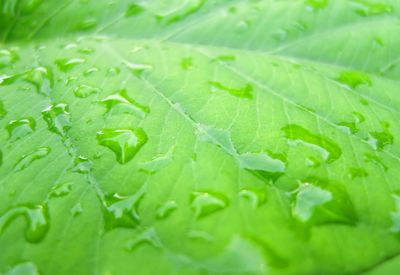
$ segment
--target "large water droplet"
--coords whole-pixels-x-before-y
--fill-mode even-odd
[[[211,86],[211,91],[214,92],[221,92],[221,91],[230,93],[232,95],[240,98],[251,99],[253,98],[253,88],[250,84],[246,84],[246,85],[240,88],[234,88],[226,86],[218,82],[212,81],[208,81]]]
[[[161,206],[159,208],[157,211],[157,219],[162,219],[166,218],[172,214],[177,208],[178,205],[177,205],[176,201],[172,200],[169,200]]]
[[[73,90],[73,92],[76,97],[83,98],[89,97],[89,96],[100,92],[100,89],[95,87],[83,84],[81,84]]]
[[[325,137],[318,135],[313,134],[306,129],[298,125],[294,124],[289,124],[282,128],[286,138],[294,142],[295,146],[300,143],[315,149],[319,152],[324,160],[330,163],[336,160],[341,156],[342,152],[339,146],[332,141]]]
[[[45,67],[38,67],[33,69],[32,69],[24,73],[23,78],[26,82],[31,83],[35,88],[38,93],[48,96],[50,95],[53,85],[53,75],[50,69],[49,69]]]
[[[382,151],[385,146],[393,144],[394,138],[392,134],[390,133],[388,128],[386,128],[382,131],[380,132],[374,131],[376,132],[370,132],[369,135],[367,142],[374,150]]]
[[[63,103],[58,103],[60,104],[50,106],[44,110],[42,112],[43,119],[47,122],[49,130],[63,137],[65,137],[68,131],[71,127],[71,119],[69,111],[69,107],[68,105]]]
[[[25,217],[27,224],[25,230],[25,237],[28,242],[35,243],[40,242],[45,236],[49,228],[48,214],[47,207],[42,205],[38,205],[34,207],[21,206],[12,208],[0,217],[0,235],[7,226],[9,226],[12,221],[21,215]]]
[[[151,111],[147,106],[142,105],[134,100],[128,96],[127,90],[124,89],[115,94],[109,96],[100,101],[105,104],[108,114],[122,114],[126,113],[135,115],[142,119]]]
[[[136,227],[140,221],[140,217],[137,209],[141,200],[145,194],[146,190],[146,186],[144,184],[136,193],[130,196],[122,196],[118,194],[113,194],[115,195],[105,197],[106,207],[104,211],[105,221],[105,226],[106,230],[108,230],[119,227]]]
[[[43,158],[47,156],[51,151],[50,147],[41,147],[26,155],[23,155],[20,160],[16,163],[15,167],[16,171],[20,171],[28,167],[31,163],[35,161]]]
[[[212,192],[202,192],[198,191],[196,192],[192,192],[190,197],[191,205],[195,213],[195,217],[198,218],[204,217],[226,208],[228,204],[228,199],[221,194]]]
[[[71,70],[78,65],[82,64],[86,62],[86,60],[82,58],[73,58],[69,59],[59,59],[55,61],[55,63],[62,72],[67,72]]]
[[[23,119],[14,120],[10,121],[6,127],[7,130],[9,134],[9,138],[14,141],[34,132],[35,131],[36,123],[34,119],[32,118],[21,118]]]
[[[97,133],[97,139],[99,144],[108,148],[112,150],[115,154],[117,160],[120,164],[124,164],[130,161],[138,152],[147,141],[147,136],[143,129],[139,128],[135,129],[131,128],[132,129],[104,129]]]
[[[336,222],[337,223],[351,224],[352,225],[357,222],[357,217],[352,203],[345,189],[337,183],[329,182],[329,183],[313,178],[303,181],[295,192],[295,199],[292,206],[292,213],[295,218],[305,223],[323,224]]]
[[[372,85],[372,81],[370,77],[366,74],[361,72],[355,71],[343,71],[336,80],[353,89],[356,89],[358,86],[363,85],[370,86]]]
[[[13,51],[9,50],[2,49],[4,50],[0,50],[0,68],[3,68],[11,65],[16,62],[19,58],[17,54]]]

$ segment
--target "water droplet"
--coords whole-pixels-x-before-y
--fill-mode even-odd
[[[319,152],[324,160],[330,163],[336,160],[341,156],[342,152],[339,146],[332,141],[325,137],[318,135],[313,134],[306,129],[298,125],[294,124],[290,124],[282,128],[286,138],[290,140],[295,142],[294,145],[296,145],[299,143],[315,149]]]
[[[363,16],[372,16],[386,13],[390,13],[394,10],[393,9],[392,7],[384,3],[372,3],[365,0],[351,0],[351,4],[354,10],[358,15]]]
[[[14,120],[10,121],[6,127],[7,130],[9,134],[9,138],[14,141],[34,132],[35,130],[36,125],[36,121],[32,118],[21,118],[23,119]]]
[[[258,189],[251,188],[253,189],[247,188],[239,191],[239,197],[245,199],[243,200],[247,200],[253,208],[256,208],[265,203],[266,199],[266,192]]]
[[[109,115],[113,114],[132,114],[137,116],[142,119],[149,113],[150,113],[150,109],[146,106],[144,106],[134,100],[128,96],[127,90],[122,90],[117,93],[104,98],[101,102],[106,105],[107,112]]]
[[[55,185],[52,189],[50,193],[50,197],[62,197],[67,195],[71,192],[72,188],[72,182],[63,182],[63,183]]]
[[[95,18],[89,17],[91,18],[86,18],[82,20],[82,21],[75,25],[74,30],[87,30],[95,28],[97,24],[97,19]]]
[[[27,82],[31,84],[35,87],[37,93],[42,94],[48,96],[50,95],[53,85],[53,74],[50,69],[49,69],[45,67],[38,67],[28,71],[23,75],[23,79]]]
[[[367,171],[362,168],[358,167],[350,167],[349,170],[349,175],[351,179],[359,178],[363,178],[368,176],[368,175]]]
[[[72,216],[76,216],[82,213],[83,211],[83,210],[82,206],[80,202],[77,203],[72,207],[70,211],[72,215]]]
[[[151,174],[153,174],[158,171],[166,167],[172,162],[172,158],[174,149],[174,147],[171,147],[169,151],[167,153],[158,155],[153,158],[152,160],[145,162],[140,163],[139,166],[141,171]]]
[[[83,54],[91,54],[95,52],[96,51],[92,48],[88,47],[82,47],[84,48],[79,48],[78,51],[79,52]]]
[[[13,51],[7,50],[0,50],[0,68],[8,67],[9,66],[16,62],[19,58],[17,54]]]
[[[211,86],[211,91],[214,92],[221,92],[219,91],[227,92],[237,97],[248,99],[252,99],[253,97],[253,88],[250,84],[246,84],[244,87],[240,88],[234,88],[226,86],[218,82],[212,81],[208,81]]]
[[[40,242],[45,236],[49,228],[48,215],[47,207],[43,205],[37,205],[33,207],[21,206],[12,208],[5,213],[0,217],[0,234],[8,226],[9,226],[14,219],[21,215],[25,217],[27,224],[25,230],[25,237],[28,242],[35,243]]]
[[[228,199],[221,194],[212,192],[202,192],[198,191],[196,192],[192,192],[190,197],[191,205],[195,213],[195,217],[198,218],[204,217],[226,208],[228,204]]]
[[[308,0],[306,1],[307,7],[307,9],[312,11],[316,10],[323,9],[329,4],[329,1],[327,0]]]
[[[104,129],[97,133],[97,139],[99,144],[108,148],[114,152],[117,160],[120,164],[124,164],[128,162],[133,159],[133,158],[147,141],[147,136],[143,129],[139,128],[135,129]]]
[[[286,166],[285,162],[278,158],[271,156],[266,153],[246,153],[237,156],[237,159],[241,168],[250,170],[263,178],[276,180],[278,178],[285,172]]]
[[[74,166],[72,170],[74,172],[80,173],[82,174],[86,174],[90,172],[92,168],[92,162],[87,158],[83,156],[79,156],[75,158],[74,162]]]
[[[76,97],[83,98],[89,97],[89,96],[100,92],[101,90],[98,88],[91,86],[83,84],[81,84],[73,90],[73,92]]]
[[[241,20],[237,23],[236,28],[236,32],[241,33],[242,33],[248,30],[250,26],[250,21],[246,20]]]
[[[206,0],[195,0],[191,1],[187,1],[181,8],[174,11],[166,15],[157,15],[156,17],[159,22],[163,22],[166,24],[172,24],[180,21],[183,20],[194,13],[195,13],[202,8],[201,7],[205,4]]]
[[[216,61],[225,62],[233,61],[237,58],[233,55],[220,55],[216,57],[212,60],[214,61]]]
[[[88,69],[89,70],[84,71],[83,75],[86,76],[86,77],[91,75],[96,72],[98,72],[101,70],[97,67],[92,67]]]
[[[0,75],[0,85],[9,85],[13,83],[18,79],[20,75],[16,74],[17,75]]]
[[[364,116],[361,114],[357,112],[352,112],[353,120],[354,121],[343,121],[337,124],[342,129],[348,134],[354,134],[358,132],[359,131],[358,124],[364,122],[365,120]]]
[[[395,206],[395,210],[391,212],[392,226],[389,230],[391,232],[395,233],[399,233],[400,231],[400,192],[398,191],[392,195],[394,202]]]
[[[280,42],[286,39],[288,35],[287,31],[282,29],[280,29],[276,31],[272,34],[272,38],[276,41]]]
[[[135,16],[143,12],[144,10],[144,8],[137,4],[134,3],[130,4],[125,12],[125,16],[128,17]]]
[[[369,153],[365,153],[364,156],[365,160],[367,163],[371,162],[375,164],[381,168],[382,168],[382,170],[386,172],[388,169],[388,168],[378,156]]]
[[[49,130],[63,137],[65,137],[68,131],[71,127],[71,119],[69,111],[69,107],[68,105],[63,103],[58,103],[60,104],[50,106],[44,110],[42,112],[43,119],[47,122]]]
[[[388,128],[385,128],[383,131],[379,132],[370,132],[367,141],[370,146],[375,150],[382,151],[385,146],[393,144],[394,138],[392,134],[390,133]]]
[[[183,58],[181,62],[181,67],[185,70],[189,70],[193,68],[193,62],[192,58],[188,57],[187,58]]]
[[[336,80],[353,89],[356,89],[358,86],[363,85],[371,86],[372,82],[370,78],[367,74],[361,72],[353,71],[342,71],[340,75]]]
[[[59,59],[55,61],[55,63],[62,72],[67,72],[71,70],[77,66],[86,62],[86,60],[82,58],[72,58],[70,59]]]
[[[140,217],[138,211],[138,207],[142,198],[145,194],[146,190],[146,186],[144,184],[136,193],[130,196],[122,196],[117,193],[111,196],[107,196],[104,198],[106,203],[106,208],[104,212],[105,218],[105,226],[106,230],[108,230],[119,227],[135,227],[140,223]]]
[[[31,262],[23,262],[25,263],[20,263],[12,267],[5,275],[40,275],[40,274],[36,266]]]
[[[1,100],[0,102],[0,120],[4,118],[7,114],[7,112],[5,108],[4,104]]]
[[[111,67],[113,68],[109,68],[107,71],[107,76],[114,76],[119,74],[120,72],[120,68],[116,67]]]
[[[35,161],[43,158],[47,156],[51,151],[52,150],[48,147],[41,147],[26,155],[23,155],[20,160],[16,163],[15,167],[16,171],[20,171],[28,167],[31,163]]]
[[[154,228],[150,228],[141,233],[138,237],[128,240],[126,245],[125,248],[127,251],[132,251],[138,247],[139,246],[144,244],[148,244],[153,246],[157,248],[161,248],[163,246],[159,237]]]
[[[178,205],[177,205],[176,201],[173,200],[169,200],[160,207],[159,208],[157,211],[157,219],[164,219],[171,215],[177,208]]]
[[[142,75],[144,75],[142,74],[149,71],[153,68],[151,65],[145,64],[139,64],[127,62],[124,62],[124,63],[129,70],[136,76],[138,77]]]
[[[211,242],[215,241],[215,238],[210,234],[204,231],[194,230],[190,230],[187,235],[190,239],[199,240],[207,242]]]
[[[384,46],[384,42],[383,41],[380,37],[375,37],[377,38],[372,39],[372,48],[375,49],[379,49],[383,47]]]
[[[292,205],[292,213],[295,218],[305,223],[325,224],[326,223],[344,223],[353,225],[357,220],[353,204],[344,188],[337,183],[329,182],[329,183],[316,179],[311,178],[302,182],[297,190],[294,191],[295,199]]]

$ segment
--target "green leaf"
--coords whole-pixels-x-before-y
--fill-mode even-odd
[[[392,0],[334,0],[264,1],[192,0],[151,1],[75,0],[0,0],[0,274],[271,274],[394,274],[400,264],[400,181],[400,92],[400,2]]]

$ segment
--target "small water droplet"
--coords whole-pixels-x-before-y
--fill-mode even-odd
[[[294,145],[297,145],[299,143],[315,149],[320,153],[322,158],[329,163],[330,163],[336,160],[341,156],[342,152],[339,146],[332,141],[325,137],[318,135],[313,134],[306,129],[298,125],[294,124],[289,124],[282,128],[286,138],[292,141],[294,141]]]
[[[19,58],[15,51],[2,49],[4,50],[0,50],[0,68],[8,67],[9,66],[16,62]]]
[[[83,84],[82,84],[78,86],[73,90],[74,95],[77,97],[81,98],[85,98],[97,93],[99,93],[101,90],[98,88],[91,86]]]
[[[23,155],[20,160],[16,163],[15,168],[16,171],[20,171],[28,167],[31,163],[35,161],[43,158],[47,156],[51,151],[50,147],[41,147],[26,155]]]
[[[97,25],[97,19],[92,17],[90,17],[82,20],[82,21],[75,25],[74,30],[87,30],[95,28]]]
[[[62,197],[67,195],[71,192],[72,188],[72,182],[63,182],[63,183],[55,185],[52,189],[50,193],[50,197]]]
[[[7,130],[9,134],[9,138],[14,141],[34,132],[36,127],[36,121],[32,118],[20,118],[22,119],[14,120],[10,121],[6,127]]]
[[[197,191],[191,193],[190,202],[191,200],[191,206],[195,213],[195,218],[201,218],[207,216],[223,209],[227,207],[228,203],[228,199],[221,194],[213,192],[207,192]]]
[[[145,194],[146,190],[146,186],[144,184],[137,192],[130,196],[123,196],[116,193],[111,196],[107,196],[103,199],[105,199],[106,207],[104,211],[105,221],[105,226],[106,230],[110,230],[119,227],[136,227],[140,221],[140,217],[138,211],[138,207],[142,198]]]
[[[361,72],[353,71],[345,71],[341,72],[339,77],[336,80],[353,89],[355,89],[359,86],[362,85],[371,86],[372,82],[370,78],[367,74]]]
[[[241,20],[237,23],[236,28],[236,32],[241,33],[242,33],[248,30],[250,26],[250,21],[246,20]]]
[[[212,60],[214,61],[227,62],[233,61],[237,58],[233,55],[220,55],[216,57]]]
[[[178,205],[177,205],[176,201],[172,200],[166,201],[163,205],[158,208],[157,213],[157,219],[164,219],[171,215],[177,208]]]
[[[280,42],[286,39],[288,35],[287,31],[283,29],[280,29],[278,30],[273,33],[272,34],[272,38],[276,41]]]
[[[91,75],[95,73],[100,71],[101,70],[97,67],[92,67],[90,68],[85,71],[84,71],[83,75],[86,76],[86,77]]]
[[[92,167],[92,162],[87,158],[83,156],[79,156],[74,159],[74,166],[72,170],[74,172],[80,173],[83,174],[87,174],[91,171]]]
[[[380,132],[374,131],[375,132],[370,132],[367,141],[368,144],[375,150],[382,151],[385,146],[393,144],[394,138],[392,134],[390,133],[388,128],[384,128],[384,130]]]
[[[398,191],[396,191],[392,196],[394,201],[395,207],[394,211],[391,212],[392,225],[389,231],[393,233],[399,233],[400,231],[400,192]]]
[[[214,92],[221,92],[219,91],[227,92],[237,97],[248,99],[252,99],[253,97],[253,88],[250,84],[246,84],[244,87],[240,88],[234,88],[226,86],[218,82],[212,81],[208,81],[211,86],[211,91]]]
[[[183,20],[189,16],[195,13],[202,8],[203,5],[205,4],[206,0],[195,0],[191,1],[187,1],[184,5],[177,9],[172,12],[165,15],[157,15],[156,18],[159,22],[162,22],[168,25],[168,24],[172,24]]]
[[[4,104],[1,100],[0,102],[0,120],[4,118],[7,114],[7,112],[5,108]]]
[[[128,240],[126,244],[125,249],[128,251],[132,251],[141,245],[146,244],[152,245],[154,247],[159,248],[163,247],[160,239],[154,228],[150,228],[141,233],[138,237]]]
[[[80,202],[76,203],[71,209],[70,212],[74,217],[80,215],[83,211],[83,210],[82,206]]]
[[[381,168],[382,170],[386,172],[388,169],[388,168],[378,156],[369,153],[365,153],[364,156],[365,160],[367,163],[371,162],[375,164]]]
[[[84,48],[79,48],[78,51],[79,52],[83,54],[91,54],[95,52],[96,51],[92,48],[88,47],[82,47]]]
[[[307,6],[307,10],[314,11],[326,8],[329,3],[329,1],[327,0],[307,0],[306,2]]]
[[[10,209],[0,217],[0,233],[8,226],[10,225],[13,220],[20,216],[25,217],[27,224],[25,228],[25,237],[28,242],[35,243],[40,242],[45,236],[49,228],[48,215],[47,207],[44,205],[37,205],[33,207],[21,206],[15,207]]]
[[[107,71],[107,76],[115,76],[119,74],[120,72],[120,68],[116,67],[111,67],[113,68],[109,68]]]
[[[67,72],[71,70],[77,66],[86,62],[86,60],[82,58],[73,58],[69,59],[59,59],[55,61],[55,63],[59,69],[63,72]]]
[[[71,127],[71,119],[69,111],[69,107],[68,105],[63,103],[58,103],[60,104],[50,106],[44,110],[42,112],[43,119],[47,122],[49,130],[63,137],[65,137],[68,131]]]
[[[348,134],[354,134],[358,132],[359,131],[358,124],[359,124],[365,121],[365,120],[364,116],[360,113],[356,112],[352,112],[353,120],[351,121],[343,121],[338,123],[338,125],[342,130]]]
[[[169,151],[167,153],[158,155],[153,158],[149,161],[140,163],[139,166],[141,171],[151,174],[153,174],[162,169],[168,166],[172,161],[174,147],[171,147]]]
[[[148,114],[150,113],[149,107],[142,105],[134,100],[128,96],[128,92],[124,89],[115,94],[109,96],[100,101],[100,103],[106,104],[107,114],[111,115],[122,114],[132,114],[142,119]]]
[[[360,167],[350,167],[349,170],[349,177],[352,179],[359,178],[363,178],[368,176],[368,174],[366,170]]]
[[[184,58],[183,58],[181,62],[181,67],[185,70],[189,70],[193,68],[193,62],[192,58],[188,57]]]
[[[125,12],[125,16],[128,17],[135,16],[143,12],[144,10],[145,9],[141,6],[135,3],[131,3],[128,7]]]
[[[245,199],[243,200],[247,200],[253,208],[256,208],[260,206],[265,203],[266,199],[266,195],[265,191],[257,189],[251,188],[247,188],[239,191],[239,197]]]
[[[139,64],[128,62],[124,62],[124,63],[126,66],[134,75],[139,77],[140,76],[144,74],[144,73],[149,71],[152,70],[153,66],[152,65],[144,64]]]

